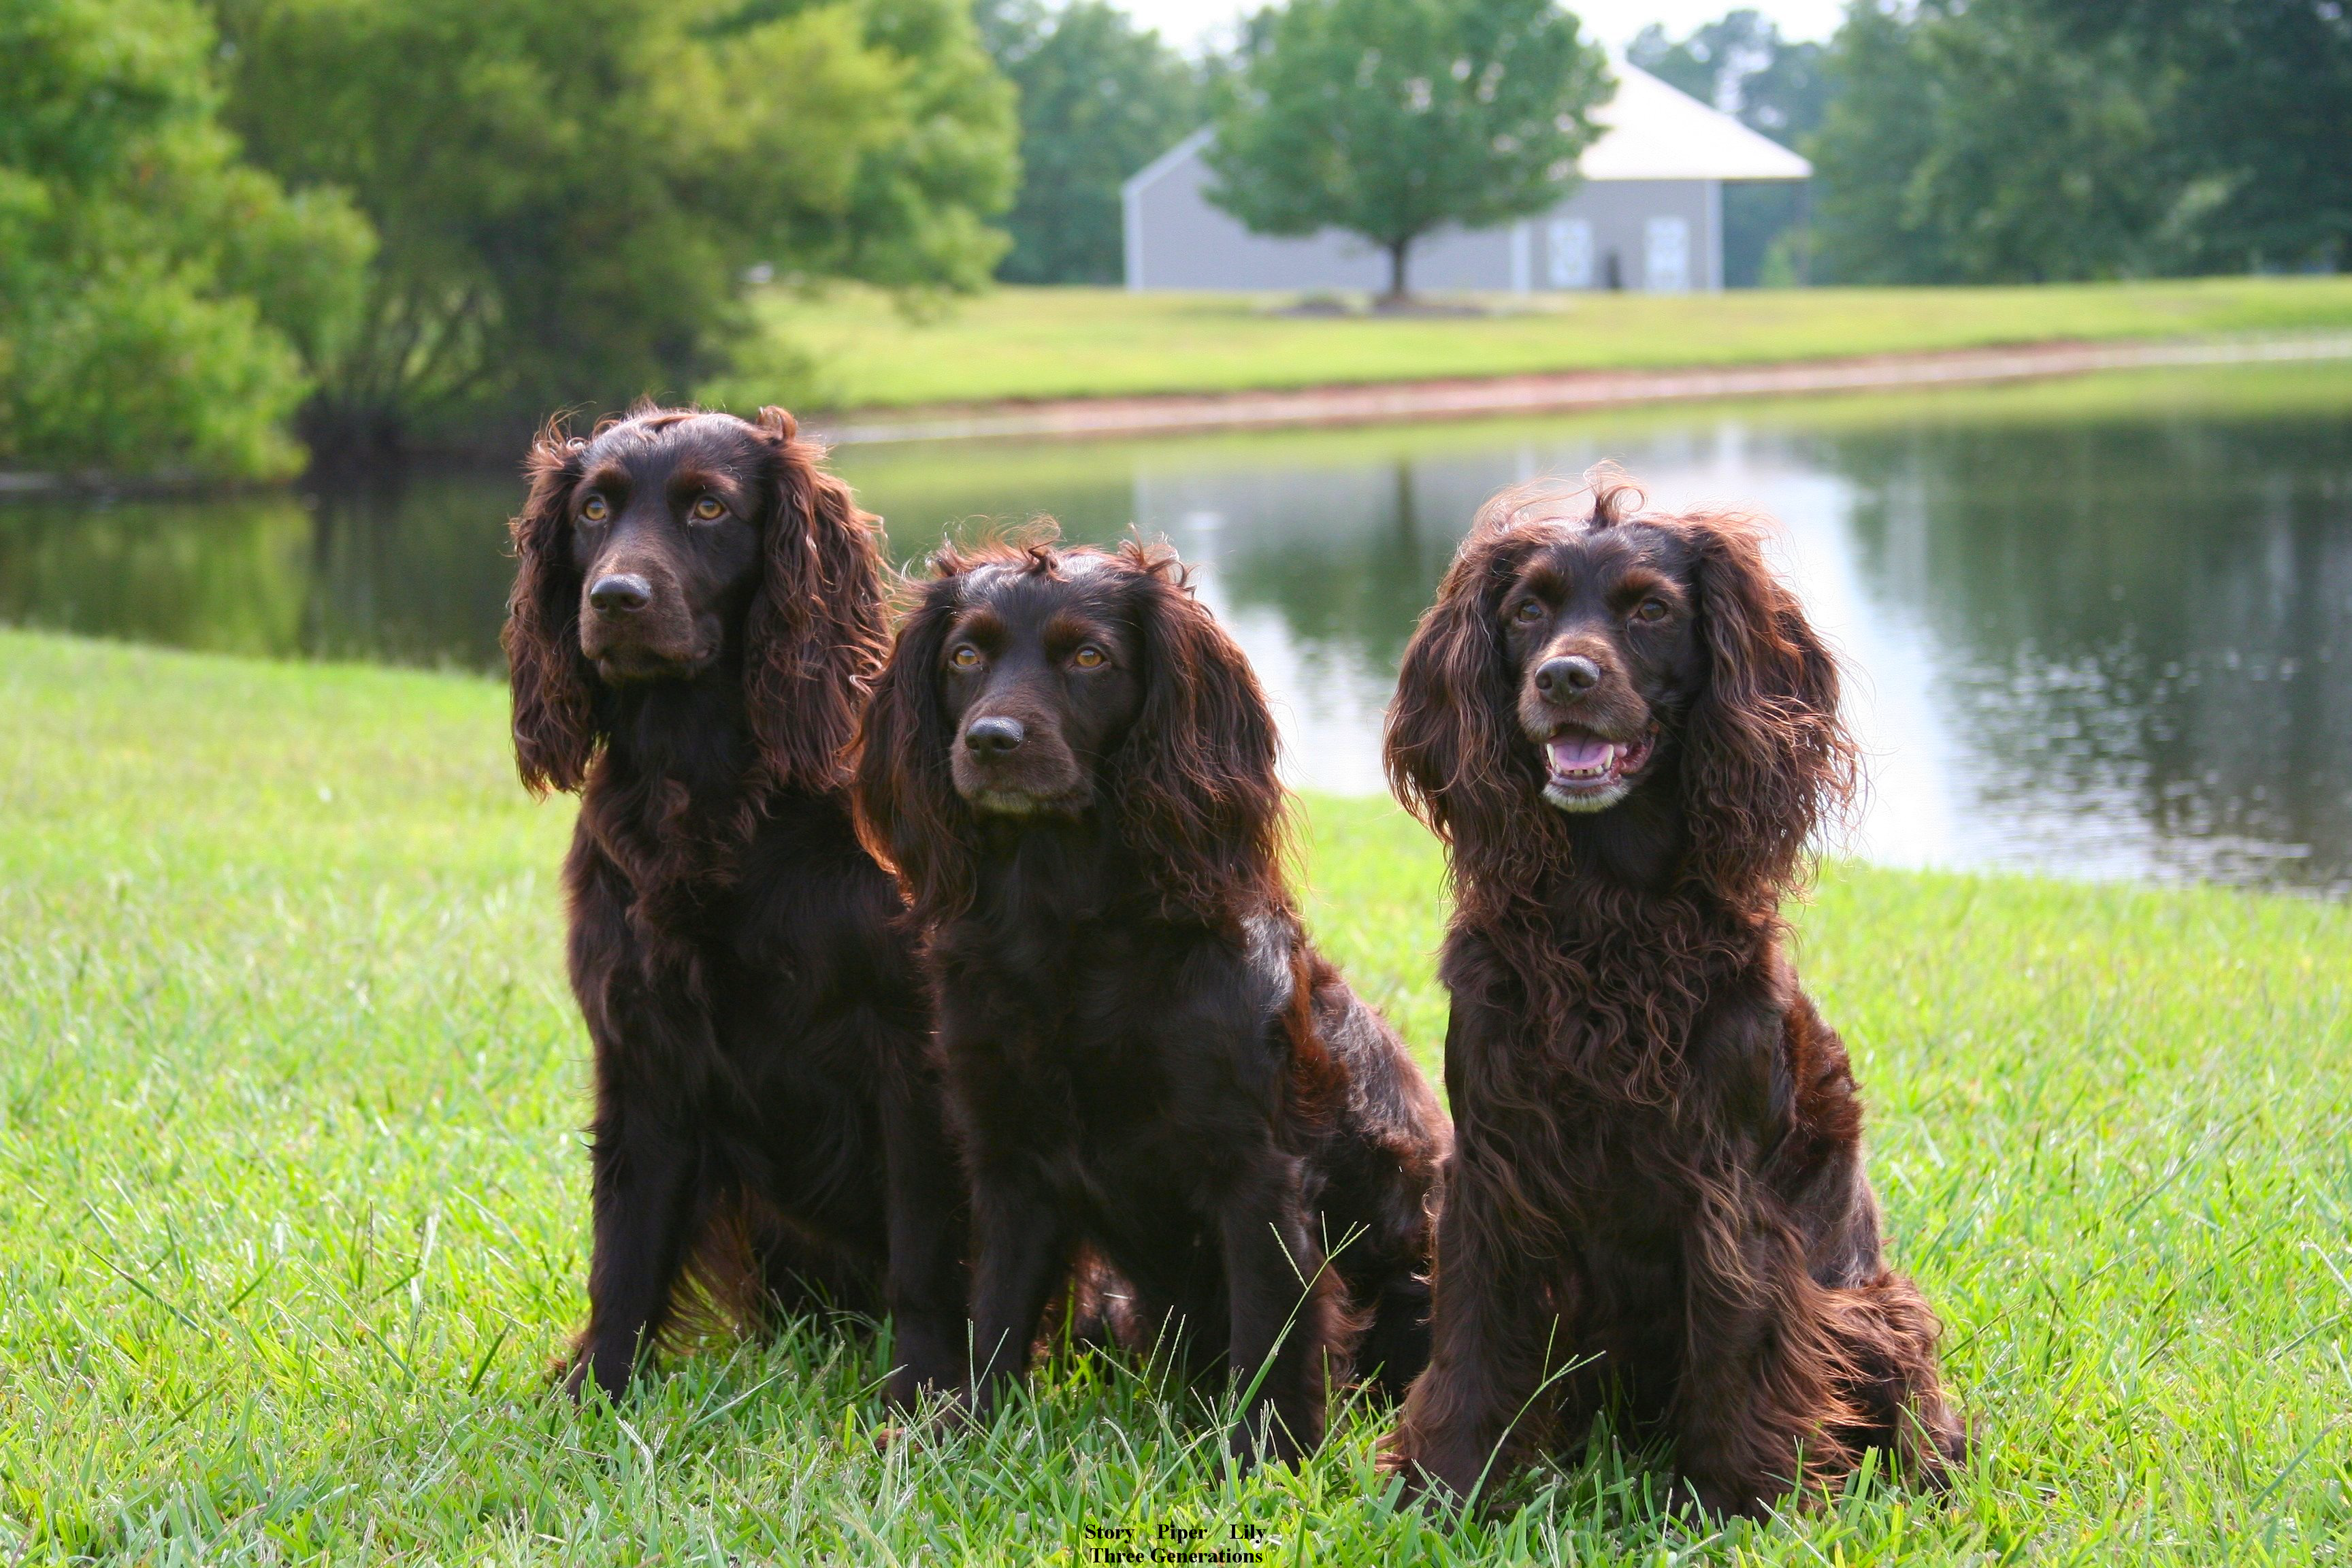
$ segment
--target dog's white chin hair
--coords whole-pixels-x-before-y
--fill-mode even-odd
[[[1075,816],[1082,812],[1087,803],[1083,796],[1043,797],[1021,793],[987,791],[966,797],[972,810],[980,814],[1013,817],[1045,816]]]
[[[974,795],[970,803],[974,810],[993,815],[1022,816],[1034,815],[1045,809],[1044,804],[1035,797],[1024,795],[991,792]]]
[[[1615,780],[1606,790],[1590,794],[1569,794],[1555,784],[1548,784],[1543,793],[1543,798],[1555,808],[1570,814],[1592,814],[1606,810],[1621,803],[1632,791],[1632,780]]]

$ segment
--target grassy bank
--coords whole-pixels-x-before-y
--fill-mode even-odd
[[[1381,1501],[1369,1468],[1376,1416],[1343,1419],[1327,1455],[1300,1472],[1228,1479],[1208,1414],[1109,1368],[1063,1367],[986,1436],[877,1449],[877,1352],[821,1331],[678,1358],[619,1410],[573,1411],[549,1397],[545,1369],[581,1306],[584,1225],[582,1038],[558,970],[554,869],[571,810],[523,799],[504,756],[502,693],[470,678],[249,662],[2,633],[0,641],[0,1559],[184,1561],[1076,1563],[1085,1525],[1251,1527],[1287,1563],[2341,1561],[2351,1551],[2352,1016],[2346,994],[2347,910],[2284,900],[1834,869],[1803,920],[1805,973],[1853,1047],[1874,1106],[1874,1163],[1896,1242],[1947,1317],[1948,1368],[1974,1422],[1980,1457],[1949,1504],[1865,1492],[1808,1519],[1694,1541],[1649,1516],[1641,1469],[1617,1454],[1528,1481],[1506,1518],[1448,1533]],[[1311,805],[1315,921],[1325,942],[1433,1061],[1444,1022],[1427,957],[1438,926],[1437,862],[1421,831],[1377,803]]]
[[[760,321],[768,339],[747,351],[746,364],[776,363],[706,387],[706,398],[743,409],[767,400],[852,408],[1010,399],[1223,391],[1558,371],[1749,363],[2078,339],[2150,338],[2352,327],[2352,278],[2239,278],[2185,281],[1992,288],[1739,290],[1710,295],[1578,294],[1487,299],[1493,313],[1476,317],[1301,317],[1278,313],[1296,296],[1131,295],[1117,289],[1004,288],[919,321],[898,311],[883,293],[848,289],[811,300],[777,290],[761,300]]]

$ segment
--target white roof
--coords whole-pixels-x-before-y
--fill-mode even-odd
[[[1587,181],[1680,180],[1804,180],[1813,174],[1809,161],[1743,124],[1622,60],[1611,61],[1618,89],[1611,100],[1592,112],[1591,119],[1605,129],[1580,156],[1578,170]],[[1203,126],[1123,183],[1123,190],[1138,191],[1200,155],[1213,136],[1213,128]]]
[[[1593,121],[1606,129],[1579,159],[1579,171],[1591,181],[1670,180],[1802,180],[1813,173],[1808,161],[1726,114],[1692,98],[1662,80],[1620,59],[1611,63],[1619,86],[1613,99],[1592,112]]]
[[[1214,138],[1213,125],[1202,127],[1192,133],[1122,183],[1122,191],[1144,188],[1166,174],[1200,155]]]

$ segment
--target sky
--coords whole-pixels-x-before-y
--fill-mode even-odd
[[[1589,32],[1608,46],[1622,48],[1647,23],[1659,22],[1675,37],[1744,5],[1762,11],[1779,23],[1784,37],[1825,41],[1835,29],[1843,9],[1842,0],[1566,0],[1567,8],[1582,17]],[[1256,8],[1239,0],[1113,0],[1130,12],[1141,26],[1157,29],[1169,42],[1189,51],[1214,35],[1223,34],[1244,10]]]

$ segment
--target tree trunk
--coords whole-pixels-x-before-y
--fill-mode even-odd
[[[1379,303],[1384,306],[1400,306],[1410,302],[1408,259],[1412,236],[1391,241],[1388,247],[1390,260],[1390,287]]]

